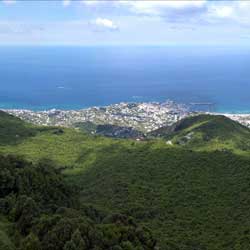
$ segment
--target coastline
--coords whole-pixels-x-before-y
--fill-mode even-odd
[[[223,115],[248,127],[250,127],[250,113],[238,113],[216,112],[198,111],[190,110],[190,106],[169,100],[162,102],[124,102],[103,106],[96,106],[78,109],[59,109],[55,108],[46,110],[14,109],[6,109],[0,108],[1,110],[18,117],[28,122],[38,125],[52,126],[75,127],[88,122],[95,124],[107,124],[125,127],[130,127],[139,131],[146,132],[150,132],[164,126],[169,126],[183,118],[196,114],[202,113],[206,113],[214,115]]]
[[[134,103],[138,104],[143,103],[157,103],[161,104],[165,102],[161,100],[163,99],[157,100],[146,99],[144,100],[131,100],[111,103],[95,105],[70,104],[66,105],[58,105],[54,104],[46,105],[26,105],[22,104],[4,103],[0,103],[0,110],[25,110],[33,112],[47,112],[52,110],[69,111],[77,111],[84,110],[96,107],[100,108],[115,105],[122,103],[129,103],[127,104]],[[241,108],[235,109],[237,108],[222,108],[218,107],[213,111],[211,111],[211,113],[224,115],[250,115],[250,107],[249,109]],[[191,106],[189,103],[176,101],[171,99],[166,99],[165,103],[166,102],[170,101],[171,102],[177,103],[182,105]],[[205,112],[210,112],[205,110],[200,110],[198,111]]]

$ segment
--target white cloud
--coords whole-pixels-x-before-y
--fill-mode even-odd
[[[112,20],[104,18],[98,18],[93,21],[89,23],[94,27],[94,30],[99,31],[107,30],[111,31],[115,31],[119,29],[117,25],[115,24],[114,23]]]
[[[218,5],[217,3],[211,4],[210,5],[207,13],[206,18],[211,20],[221,19],[225,19],[233,18],[235,15],[237,7],[237,5],[229,3],[229,4],[222,1]]]
[[[159,11],[159,9],[164,8],[174,8],[179,9],[183,8],[196,7],[200,7],[204,5],[207,1],[205,0],[192,0],[194,1],[186,0],[168,0],[164,1],[160,0],[149,0],[145,1],[131,0],[112,0],[114,1],[104,0],[100,1],[94,0],[82,0],[81,2],[86,5],[90,5],[90,6],[107,4],[112,5],[118,5],[131,7],[131,10],[138,11],[138,12],[149,13],[149,12],[154,13]]]
[[[146,16],[155,16],[164,18],[174,22],[181,21],[188,21],[205,12],[206,10],[207,0],[195,0],[191,1],[185,0],[149,0],[143,1],[132,0],[120,1],[116,0],[110,1],[101,1],[91,0],[87,1],[83,0],[82,2],[85,7],[91,8],[93,7],[92,11],[99,13],[110,15],[129,16],[127,15]]]
[[[153,0],[149,1],[120,1],[117,3],[129,6],[130,10],[136,12],[134,13],[143,14],[151,15],[149,14],[156,15],[163,15],[166,10],[177,10],[195,8],[199,8],[203,7],[206,3],[207,2],[203,0],[191,1],[185,1],[180,0],[168,1],[162,1]]]
[[[7,5],[11,5],[16,3],[16,0],[2,0],[0,1]]]
[[[63,6],[66,7],[70,5],[71,4],[71,0],[63,0]]]
[[[215,10],[216,15],[221,18],[228,17],[232,16],[234,12],[234,9],[230,6],[223,6],[221,7],[215,7],[214,12]]]
[[[232,23],[241,25],[250,26],[250,14],[249,16],[250,10],[250,2],[236,1],[231,1],[225,2],[227,1],[221,1],[223,2],[215,3],[215,2],[210,5],[206,18],[212,22],[220,21],[220,22],[224,20],[222,19],[227,19],[227,22],[231,20]]]
[[[88,6],[93,6],[101,4],[106,2],[107,1],[103,1],[89,0],[82,0],[82,3]]]
[[[230,20],[237,25],[238,24],[250,25],[250,1],[220,1],[198,0],[150,0],[142,1],[130,0],[122,1],[116,0],[110,1],[100,0],[102,1],[90,0],[82,0],[83,5],[91,9],[90,10],[99,14],[126,16],[130,15],[155,17],[156,16],[164,19],[169,23],[175,23],[179,22],[184,24],[188,23],[190,24],[195,23],[203,25],[208,24],[222,23],[224,19]]]

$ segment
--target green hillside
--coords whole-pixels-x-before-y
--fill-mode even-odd
[[[100,243],[95,245],[95,249],[134,249],[158,249],[153,247],[155,238],[160,250],[248,250],[250,245],[250,169],[250,151],[248,150],[249,130],[243,126],[222,116],[201,115],[185,119],[170,128],[163,128],[152,135],[159,138],[146,141],[122,140],[90,135],[74,129],[42,128],[24,124],[24,127],[31,127],[34,134],[9,144],[6,135],[6,142],[0,145],[0,154],[10,154],[24,157],[30,163],[21,163],[27,167],[16,170],[20,164],[19,157],[9,166],[12,170],[2,172],[2,176],[13,176],[8,173],[20,173],[23,179],[21,187],[27,185],[21,193],[25,195],[29,194],[43,212],[38,216],[39,220],[34,225],[35,234],[21,235],[21,240],[37,242],[37,236],[44,250],[49,249],[37,232],[49,230],[47,226],[55,220],[48,204],[55,204],[56,210],[63,205],[75,211],[64,211],[59,220],[54,225],[53,234],[44,236],[50,242],[67,223],[72,220],[71,228],[79,228],[82,239],[85,235],[80,229],[89,225],[86,219],[93,225],[93,230],[100,235]],[[1,229],[1,223],[16,223],[10,215],[0,218],[0,239],[11,242],[13,235],[9,230]],[[64,244],[71,245],[66,241],[77,241],[80,232],[70,229],[71,234],[64,239]],[[195,137],[181,143],[182,138],[193,131]],[[43,173],[49,173],[50,178],[46,179],[47,185],[43,186]],[[31,172],[36,184],[30,186],[29,178]],[[72,246],[63,247],[59,244],[57,250],[68,250]],[[78,220],[79,212],[85,221],[84,225]],[[6,158],[1,158],[1,170],[6,162]],[[43,158],[50,158],[53,162],[42,160],[42,168],[39,164]],[[49,164],[49,170],[43,172],[44,165]],[[7,121],[10,117],[0,118],[8,126]],[[166,143],[167,139],[173,141],[173,146]],[[9,138],[16,138],[9,132]],[[32,247],[27,249],[34,250],[41,249]],[[6,128],[0,127],[0,133]]]
[[[93,206],[87,206],[79,202],[78,197],[78,191],[71,185],[67,184],[59,171],[54,168],[53,163],[44,159],[35,165],[18,157],[8,156],[0,156],[0,175],[1,179],[0,192],[0,249],[3,250],[75,250],[104,250],[108,249],[121,250],[143,249],[148,250],[154,249],[156,245],[156,241],[148,229],[137,224],[131,217],[117,213],[108,213],[96,210]]]
[[[126,127],[108,124],[95,124],[91,122],[80,122],[74,124],[74,127],[83,131],[84,132],[108,137],[126,139],[132,138],[134,139],[139,138],[143,138],[146,136],[141,132],[136,130],[130,127]]]
[[[26,140],[31,138],[34,137],[40,133],[44,132],[48,132],[56,134],[60,134],[61,130],[60,128],[52,127],[40,127],[29,124],[25,122],[18,118],[8,114],[0,110],[0,146],[12,145],[16,145],[21,143]]]
[[[2,111],[0,111],[0,145],[17,143],[27,138],[35,135],[35,131],[33,130],[31,126],[28,125],[19,119],[13,116],[9,115]]]
[[[250,149],[250,129],[224,116],[220,115],[202,115],[198,115],[189,117],[184,119],[169,127],[164,127],[150,133],[151,136],[161,137],[169,140],[176,145],[180,145],[190,147],[188,148],[194,147],[200,149],[204,149],[208,146],[210,149],[221,148],[225,148],[233,150],[240,150],[245,151]]]
[[[145,145],[146,147],[109,149],[108,154],[99,156],[94,165],[83,174],[73,178],[83,190],[81,194],[82,202],[93,204],[103,209],[114,211],[121,211],[134,217],[140,222],[147,225],[153,230],[154,234],[161,242],[162,249],[210,249],[233,249],[238,244],[245,244],[242,235],[247,232],[250,224],[247,219],[249,215],[250,197],[249,199],[250,190],[249,186],[250,174],[249,160],[226,152],[216,152],[202,153],[179,149],[155,148]]]

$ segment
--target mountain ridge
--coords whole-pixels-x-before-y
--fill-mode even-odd
[[[138,227],[144,227],[149,228],[145,232],[148,237],[148,246],[157,239],[157,249],[168,250],[176,249],[181,250],[205,249],[210,250],[248,250],[250,222],[245,218],[249,218],[250,192],[249,182],[250,178],[250,151],[246,145],[242,150],[239,144],[248,140],[249,129],[223,117],[205,116],[186,118],[168,133],[163,130],[159,136],[151,135],[150,139],[139,141],[132,139],[115,139],[67,128],[41,127],[25,124],[21,125],[34,128],[36,133],[17,141],[15,139],[16,130],[9,130],[9,142],[6,137],[0,146],[0,154],[24,158],[30,162],[27,171],[33,175],[22,175],[26,184],[26,176],[37,176],[36,167],[43,158],[49,158],[53,162],[49,165],[54,177],[48,181],[54,184],[54,178],[74,187],[77,191],[77,199],[80,205],[84,207],[90,217],[98,221],[103,213],[112,217],[104,221],[104,228],[111,223],[106,236],[112,238],[113,232],[119,232],[128,226],[127,221],[130,216],[137,226],[132,228],[132,233]],[[201,133],[202,136],[183,144],[176,143],[190,132]],[[66,213],[67,224],[70,218],[74,218],[74,224],[79,212],[60,209],[62,214]],[[137,237],[133,242],[120,244],[118,250],[137,249],[130,244],[136,245]],[[29,235],[24,242],[43,242],[43,240],[33,235]],[[61,184],[54,187],[48,184],[50,193],[63,191]],[[10,176],[5,170],[0,176],[8,177],[6,183],[12,185]],[[7,124],[9,117],[0,117],[0,124]],[[21,163],[18,159],[10,168],[20,168]],[[6,127],[0,126],[0,133],[6,131]],[[122,226],[117,229],[118,221],[123,221]],[[41,190],[38,185],[33,194],[38,195],[37,190]],[[167,144],[168,140],[173,140],[173,145]],[[9,234],[9,238],[13,241],[13,234]],[[58,244],[58,250],[65,250]],[[2,160],[1,167],[5,164],[6,160]],[[57,174],[61,172],[62,176],[58,179]],[[66,225],[60,224],[61,231]],[[51,250],[45,247],[41,250]],[[12,117],[9,125],[13,124]],[[114,248],[112,241],[108,241]],[[142,239],[140,234],[135,234]]]

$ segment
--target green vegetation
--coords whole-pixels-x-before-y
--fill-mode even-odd
[[[248,220],[250,200],[249,196],[250,192],[249,186],[250,174],[249,160],[227,152],[194,152],[173,148],[153,148],[145,144],[145,146],[132,149],[121,148],[117,149],[110,148],[107,154],[103,154],[98,158],[93,167],[88,169],[84,174],[76,176],[72,179],[84,189],[81,194],[82,202],[93,204],[101,208],[125,213],[134,217],[138,221],[150,227],[154,231],[154,236],[161,240],[161,249],[211,249],[234,249],[237,244],[245,244],[242,235],[247,235],[250,224]]]
[[[146,136],[141,132],[136,130],[130,127],[126,127],[108,124],[100,124],[98,125],[91,122],[81,122],[77,123],[73,126],[85,132],[92,134],[100,135],[115,138],[124,138],[122,139],[129,138],[143,138]]]
[[[250,150],[250,130],[246,127],[224,116],[218,115],[214,116],[210,115],[198,115],[183,119],[170,127],[164,127],[150,133],[151,136],[155,136],[171,140],[174,144],[179,145],[185,146],[190,149],[191,148],[201,150],[207,149],[211,150],[218,149],[224,149],[246,151]]]
[[[49,132],[56,135],[60,134],[64,131],[62,129],[54,127],[39,127],[26,123],[20,119],[6,113],[0,110],[0,146],[15,145],[21,143],[27,139],[34,137],[40,133],[45,132]]]
[[[0,195],[1,199],[0,206],[1,211],[0,222],[0,243],[2,242],[12,250],[16,248],[34,250],[105,249],[155,249],[155,238],[159,248],[165,250],[248,250],[250,245],[250,223],[249,219],[250,203],[250,158],[249,129],[222,116],[201,115],[182,120],[171,128],[163,128],[151,134],[152,140],[142,141],[112,139],[99,136],[92,136],[79,130],[52,128],[41,128],[25,124],[21,125],[32,129],[33,134],[28,136],[24,133],[23,139],[17,141],[11,130],[1,142],[0,153],[4,155],[15,155],[15,157],[0,156]],[[9,117],[5,116],[0,121],[7,126],[21,121],[15,118],[8,124]],[[6,127],[0,126],[1,135]],[[168,145],[167,140],[172,140],[173,145]],[[52,159],[52,161],[40,160],[44,158]]]
[[[4,157],[0,156],[0,175],[1,179],[0,192],[0,213],[9,221],[4,224],[0,223],[0,237],[1,247],[5,250],[9,249],[32,250],[102,250],[110,249],[129,250],[135,249],[139,250],[143,249],[150,250],[155,248],[156,242],[147,228],[138,226],[131,217],[120,214],[111,214],[99,212],[91,206],[86,206],[79,204],[76,191],[65,183],[61,174],[54,168],[52,163],[46,160],[41,161],[35,165],[31,163],[15,157]],[[6,231],[9,222],[13,223],[12,233]]]
[[[20,142],[25,139],[27,138],[35,135],[35,132],[31,125],[29,125],[19,119],[18,119],[13,116],[9,115],[4,112],[0,111],[0,145],[10,144],[14,144]]]
[[[79,122],[74,124],[74,127],[79,129],[83,131],[84,132],[91,133],[95,133],[96,129],[98,125],[92,122],[88,121],[84,122]]]
[[[12,233],[10,229],[12,228],[12,226],[10,222],[8,222],[8,220],[2,216],[0,216],[0,250],[13,250],[15,249],[12,240],[8,235]]]

